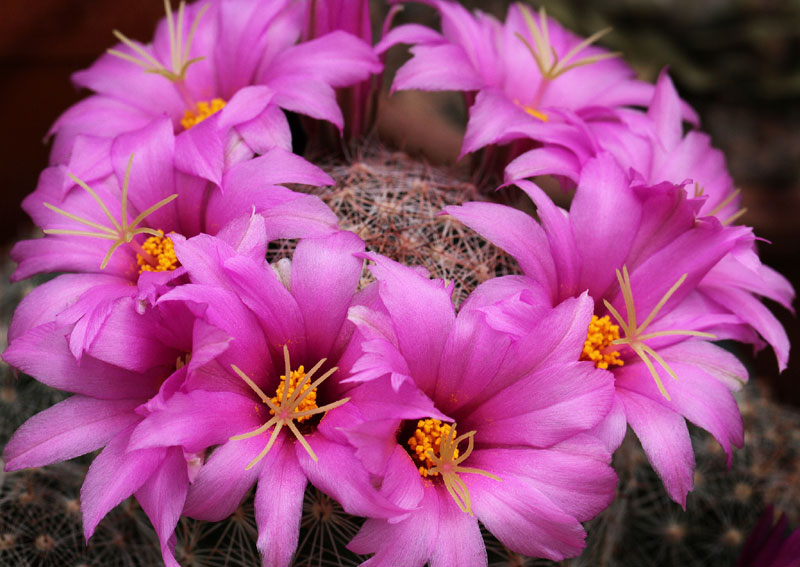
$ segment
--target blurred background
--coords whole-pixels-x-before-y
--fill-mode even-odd
[[[548,13],[582,36],[609,26],[615,30],[599,43],[623,53],[645,79],[653,81],[662,67],[668,66],[681,95],[699,111],[704,131],[710,132],[714,145],[723,150],[748,210],[741,222],[755,227],[755,233],[766,241],[759,244],[762,260],[788,277],[797,289],[800,278],[800,258],[798,254],[800,198],[800,0],[557,0],[531,3],[546,6]],[[11,0],[5,3],[0,26],[0,143],[2,159],[2,206],[0,210],[0,244],[5,258],[11,243],[31,232],[31,223],[18,204],[34,188],[40,171],[46,166],[49,148],[46,138],[47,130],[62,111],[85,95],[70,85],[70,73],[86,67],[114,42],[110,31],[117,28],[133,39],[151,38],[156,21],[163,16],[163,4],[157,0],[123,3],[110,0],[38,0],[34,3]],[[455,161],[466,114],[457,97],[432,93],[400,93],[382,101],[379,116],[381,136],[434,162]],[[766,350],[753,359],[754,374],[767,381],[778,398],[800,407],[800,361],[795,353],[788,370],[779,376],[773,355]],[[432,8],[410,3],[396,20],[439,24]],[[466,6],[483,10],[503,19],[508,0],[463,0]],[[774,311],[789,331],[793,344],[798,344],[800,328],[794,316],[778,307]],[[387,11],[383,2],[373,2],[376,25]],[[389,63],[400,64],[405,54],[393,51]]]

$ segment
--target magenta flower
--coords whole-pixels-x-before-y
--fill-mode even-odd
[[[593,306],[586,293],[551,309],[546,296],[524,293],[538,315],[538,326],[515,338],[487,323],[488,314],[505,301],[517,278],[499,278],[482,285],[466,301],[457,317],[451,302],[451,287],[381,256],[370,254],[371,268],[379,283],[378,296],[369,304],[351,308],[350,316],[365,338],[351,381],[368,382],[351,396],[357,404],[364,398],[384,400],[379,412],[362,411],[365,420],[344,430],[371,472],[383,477],[382,491],[409,511],[403,517],[369,519],[348,547],[357,553],[376,553],[365,566],[426,565],[485,566],[487,560],[478,520],[511,549],[528,555],[556,559],[577,555],[584,544],[585,533],[579,522],[589,520],[613,500],[616,478],[603,445],[584,433],[604,419],[614,396],[611,376],[578,359]],[[408,388],[417,389],[432,401],[433,408],[408,408],[396,395]]]
[[[161,445],[139,450],[129,450],[130,436],[138,424],[179,390],[187,375],[200,368],[225,348],[229,337],[217,329],[197,319],[180,304],[168,304],[138,315],[132,296],[119,299],[111,315],[103,322],[104,330],[91,345],[91,351],[77,361],[70,350],[64,335],[76,332],[77,325],[59,321],[73,308],[64,306],[97,288],[97,278],[84,274],[62,276],[34,289],[18,307],[9,334],[10,345],[3,355],[5,361],[50,386],[76,394],[32,417],[18,429],[4,449],[5,469],[9,471],[46,465],[104,448],[91,465],[81,490],[81,505],[87,542],[101,520],[113,507],[134,494],[157,531],[165,563],[176,567],[174,530],[183,507],[190,481],[203,458],[178,445]]]
[[[608,151],[628,173],[632,183],[654,186],[660,183],[689,184],[687,191],[700,205],[698,216],[716,216],[723,225],[732,225],[745,211],[741,204],[740,191],[734,188],[722,152],[712,147],[708,135],[695,129],[683,134],[682,104],[667,74],[662,71],[647,114],[632,110],[620,111],[621,121],[596,122],[587,125],[597,141],[599,151]],[[698,286],[698,292],[705,296],[715,308],[736,316],[744,323],[732,338],[762,347],[760,336],[774,348],[781,372],[787,366],[789,351],[789,340],[781,324],[759,298],[766,297],[791,310],[795,291],[785,278],[760,262],[753,240],[741,242],[712,269]],[[586,161],[563,147],[542,146],[519,156],[506,167],[506,182],[534,176],[551,174],[566,177],[577,184]]]
[[[737,390],[748,374],[735,357],[706,339],[735,337],[743,323],[738,317],[714,308],[697,289],[698,284],[723,257],[741,243],[753,240],[750,231],[743,227],[723,227],[715,217],[696,218],[702,202],[687,198],[684,188],[667,183],[652,187],[632,187],[612,156],[603,153],[584,167],[568,216],[563,213],[531,182],[518,183],[536,203],[541,225],[521,211],[490,203],[472,203],[444,209],[514,256],[525,274],[541,286],[553,305],[587,291],[595,306],[582,357],[615,374],[616,401],[609,419],[598,432],[612,451],[624,437],[626,421],[633,429],[671,497],[684,506],[686,493],[691,489],[694,458],[684,418],[709,431],[731,457],[731,445],[741,446],[743,439],[742,422],[731,390]],[[537,319],[521,301],[502,324],[521,333]]]
[[[190,173],[197,172],[197,152],[201,153],[209,180],[218,182],[225,164],[244,152],[262,153],[275,146],[291,149],[291,135],[282,108],[334,123],[341,131],[343,122],[333,89],[361,81],[382,68],[370,45],[347,33],[337,31],[297,45],[302,32],[305,3],[280,0],[265,3],[254,0],[214,0],[186,6],[182,1],[176,14],[165,0],[167,18],[159,23],[152,44],[143,45],[115,32],[121,42],[86,70],[74,74],[74,83],[96,93],[67,110],[50,129],[56,136],[51,163],[66,163],[77,135],[84,134],[108,138],[139,129],[155,118],[168,116],[178,137],[177,162]]]
[[[775,513],[773,506],[769,504],[748,537],[742,548],[736,567],[800,567],[800,528],[796,529],[786,536],[787,520],[786,515],[782,513],[776,523],[774,523]]]
[[[261,258],[239,254],[221,240],[205,235],[176,242],[176,251],[192,282],[166,293],[158,303],[183,302],[202,312],[210,324],[222,328],[232,339],[225,352],[216,358],[213,366],[189,377],[185,387],[138,425],[131,438],[131,451],[176,444],[194,453],[219,444],[190,487],[184,514],[213,522],[229,516],[256,482],[255,507],[259,533],[257,544],[268,566],[288,565],[296,548],[304,489],[308,481],[337,499],[349,513],[388,516],[402,511],[377,493],[366,470],[360,466],[339,428],[359,414],[348,398],[352,387],[340,383],[348,375],[353,327],[346,319],[347,311],[357,298],[355,294],[361,274],[362,260],[353,255],[364,250],[362,240],[350,232],[338,232],[327,237],[300,240],[289,267],[283,262],[272,268]]]
[[[375,47],[379,53],[398,43],[411,43],[413,58],[397,71],[392,89],[450,90],[476,91],[462,148],[462,155],[491,144],[503,144],[520,139],[557,144],[582,153],[592,147],[592,141],[586,138],[584,123],[613,116],[620,107],[631,105],[646,105],[651,97],[652,85],[635,79],[633,70],[613,53],[592,44],[609,30],[603,30],[584,40],[567,31],[543,12],[534,15],[524,4],[512,4],[504,24],[481,12],[471,14],[458,4],[444,0],[428,0],[442,15],[442,34],[415,24],[397,27]]]

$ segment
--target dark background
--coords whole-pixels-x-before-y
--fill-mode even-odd
[[[644,77],[652,81],[666,64],[681,94],[696,108],[715,145],[726,153],[730,169],[748,210],[740,221],[755,227],[756,234],[769,242],[759,244],[762,260],[788,277],[797,289],[800,278],[798,251],[800,196],[800,1],[794,0],[563,0],[543,2],[550,13],[574,31],[586,35],[610,25],[615,29],[600,44],[622,52]],[[5,255],[13,241],[30,233],[31,225],[18,204],[35,186],[39,172],[46,166],[49,148],[44,137],[58,115],[83,96],[69,82],[70,73],[86,67],[115,41],[110,31],[116,28],[132,38],[148,40],[164,10],[160,1],[119,2],[112,0],[10,0],[5,3],[0,28],[0,142],[2,197],[0,212],[0,243]],[[452,121],[430,122],[442,100],[436,96],[396,96],[382,106],[381,133],[410,147],[421,147],[433,161],[452,159],[460,144],[459,129]],[[766,350],[753,360],[755,376],[770,383],[778,398],[800,406],[800,366],[796,353],[783,375],[778,375],[772,351]],[[435,12],[424,6],[409,5],[402,17],[436,25]],[[507,0],[471,1],[465,3],[504,18]],[[788,330],[793,343],[800,337],[800,328],[794,316],[775,305],[775,312]],[[381,2],[372,3],[383,12]]]

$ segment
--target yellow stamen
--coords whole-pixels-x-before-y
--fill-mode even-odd
[[[617,57],[621,54],[617,52],[603,53],[582,58],[571,62],[575,56],[611,31],[610,27],[597,32],[575,46],[561,58],[550,43],[547,15],[544,6],[540,7],[538,24],[528,7],[520,4],[520,9],[528,27],[535,47],[521,34],[516,34],[529,50],[545,80],[552,80],[574,68],[594,63],[606,59]]]
[[[317,388],[339,368],[330,369],[312,383],[309,384],[311,378],[327,359],[321,359],[307,374],[302,366],[295,371],[291,371],[288,347],[284,345],[285,374],[281,376],[281,382],[274,397],[270,398],[240,369],[235,365],[231,366],[235,373],[244,380],[259,397],[263,403],[269,407],[272,418],[255,430],[232,437],[229,440],[241,440],[257,436],[272,428],[268,443],[257,457],[246,466],[245,470],[249,470],[265,456],[273,445],[282,427],[287,426],[315,462],[317,456],[295,424],[295,420],[301,422],[314,415],[326,412],[347,402],[350,398],[345,398],[318,408],[316,401]],[[285,384],[287,375],[289,378],[289,388]]]
[[[439,454],[442,437],[448,434],[452,426],[448,424],[444,424],[441,420],[430,418],[422,420],[419,420],[413,436],[407,440],[407,444],[411,450],[410,453],[414,461],[420,465],[418,469],[421,476],[428,477],[428,469],[434,466],[428,455],[428,451],[432,450],[434,454]],[[453,456],[458,457],[458,452],[457,448]],[[434,473],[433,476],[438,476],[438,473]]]
[[[609,350],[614,341],[619,339],[619,327],[612,324],[608,315],[599,318],[594,314],[588,328],[587,337],[579,360],[594,361],[596,368],[608,369],[610,365],[620,366],[624,366],[624,361],[619,358],[620,354],[617,350]]]
[[[621,274],[617,269],[617,276],[625,303],[628,321],[624,321],[621,315],[608,301],[604,299],[605,306],[617,321],[625,333],[625,338],[613,340],[611,344],[627,344],[643,361],[653,377],[660,392],[667,400],[671,399],[661,380],[657,370],[650,359],[651,356],[673,379],[677,380],[677,376],[674,371],[660,355],[643,341],[649,339],[658,337],[679,335],[686,336],[695,336],[716,339],[714,334],[690,330],[672,330],[660,331],[644,334],[646,329],[669,299],[685,280],[688,274],[683,274],[679,279],[660,300],[641,325],[637,325],[636,315],[630,278],[627,267],[623,266]]]
[[[135,55],[109,48],[108,53],[141,67],[147,72],[158,74],[173,82],[182,82],[185,78],[187,69],[194,63],[205,58],[203,57],[188,59],[193,39],[199,20],[208,8],[208,4],[204,5],[197,13],[188,34],[184,45],[183,38],[185,2],[181,0],[178,11],[177,19],[173,19],[173,14],[169,0],[164,0],[170,47],[170,68],[168,69],[149,52],[139,44],[131,40],[115,29],[113,33],[117,39],[134,51]]]
[[[225,107],[225,101],[220,98],[215,98],[210,101],[202,101],[197,103],[193,109],[187,109],[184,114],[181,123],[184,129],[188,129],[204,120]]]
[[[155,259],[157,263],[154,267],[145,258],[137,254],[137,262],[140,267],[140,274],[144,271],[171,271],[176,269],[180,264],[175,254],[173,241],[169,237],[165,237],[162,231],[158,231],[160,235],[156,236],[150,236],[142,245],[142,249],[151,257]]]
[[[440,475],[448,492],[462,511],[472,516],[472,512],[470,494],[465,482],[460,478],[459,474],[478,474],[498,481],[502,480],[495,475],[480,469],[460,466],[470,455],[474,448],[474,436],[477,431],[472,431],[456,438],[456,424],[454,423],[445,430],[441,430],[441,436],[438,440],[439,444],[438,454],[433,448],[427,449],[427,457],[433,465],[426,471],[428,475],[433,476]],[[459,456],[458,446],[464,439],[468,440],[468,448],[463,454]],[[430,421],[439,421],[437,420],[425,420],[420,423]]]
[[[133,159],[132,153],[127,165],[122,188],[120,221],[116,220],[106,205],[93,189],[83,181],[68,172],[67,176],[88,193],[98,204],[103,212],[109,220],[111,227],[80,217],[46,202],[42,203],[45,207],[59,214],[77,222],[101,231],[97,232],[61,229],[44,229],[45,234],[82,236],[99,238],[114,241],[102,261],[99,269],[105,269],[114,251],[123,244],[127,244],[149,264],[153,266],[158,265],[158,261],[140,246],[133,238],[139,234],[148,234],[152,236],[163,236],[162,232],[147,227],[137,228],[140,223],[151,214],[177,198],[179,194],[173,194],[153,205],[138,215],[131,224],[127,223],[127,195]]]

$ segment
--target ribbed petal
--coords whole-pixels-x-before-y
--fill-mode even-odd
[[[291,292],[296,301],[305,322],[305,333],[308,344],[307,356],[316,359],[328,357],[346,319],[347,312],[361,276],[363,259],[354,255],[364,252],[364,242],[355,234],[348,231],[340,231],[326,238],[301,240],[298,244],[292,259]]]
[[[172,447],[167,450],[164,458],[160,465],[143,485],[136,491],[135,496],[155,528],[161,545],[162,556],[167,567],[180,567],[174,555],[176,540],[174,533],[183,508],[189,483],[186,461],[182,449],[178,447]]]
[[[638,437],[651,464],[658,474],[671,498],[685,508],[686,496],[693,486],[693,475],[695,460],[686,423],[682,415],[664,407],[661,402],[620,387],[616,391],[623,404],[628,422]],[[640,363],[639,381],[653,381],[644,365]]]
[[[429,395],[435,388],[442,350],[455,319],[454,307],[451,302],[451,291],[445,288],[441,280],[432,280],[409,268],[377,254],[368,254],[367,258],[376,263],[369,267],[380,283],[379,294],[392,319],[399,348],[408,365],[412,376],[421,390]]]
[[[188,452],[196,452],[224,442],[232,436],[254,430],[266,421],[267,412],[251,398],[228,392],[210,392],[196,390],[188,393],[176,392],[169,400],[163,410],[152,413],[139,424],[131,436],[129,450],[136,450],[162,446],[182,445]]]
[[[69,331],[53,322],[36,328],[16,340],[3,354],[3,359],[9,364],[34,377],[41,382],[55,388],[102,399],[112,399],[135,398],[146,399],[154,395],[163,376],[159,371],[142,374],[121,368],[96,359],[91,356],[84,356],[79,363],[68,349],[66,334]]]
[[[263,460],[255,498],[255,512],[258,529],[257,545],[263,556],[263,565],[273,567],[288,567],[297,547],[303,502],[303,496],[307,481],[306,477],[298,463],[295,454],[295,448],[285,435],[281,435]]]
[[[257,456],[267,444],[269,431],[267,434],[240,440],[229,440],[217,448],[202,467],[190,487],[186,500],[184,514],[193,518],[208,521],[221,521],[235,511],[258,478],[261,468],[261,462],[249,470],[245,470],[246,466]]]
[[[140,404],[142,400],[101,400],[80,396],[73,396],[31,417],[15,432],[3,450],[6,471],[42,466],[73,458],[95,450],[102,447],[122,430],[141,419],[133,410]]]
[[[477,520],[461,510],[446,491],[440,487],[435,493],[439,500],[437,537],[429,563],[431,567],[447,567],[456,565],[460,567],[484,567],[489,563],[482,534]]]
[[[130,427],[118,434],[94,460],[87,473],[81,492],[81,507],[84,523],[84,536],[88,541],[100,520],[112,509],[142,486],[162,462],[166,454],[166,449],[162,447],[137,451],[127,451],[130,435],[134,427]]]

